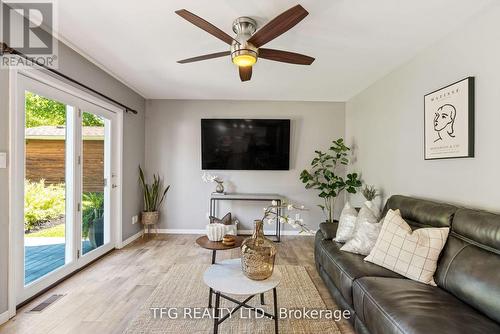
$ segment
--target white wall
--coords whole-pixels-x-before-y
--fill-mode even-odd
[[[333,139],[344,136],[345,117],[343,103],[287,102],[202,101],[176,100],[152,100],[146,102],[146,169],[149,174],[159,172],[172,186],[167,199],[167,205],[163,208],[161,227],[169,229],[203,229],[207,223],[208,201],[210,193],[214,190],[215,184],[204,184],[201,179],[201,132],[200,119],[205,118],[288,118],[292,120],[291,139],[291,165],[289,171],[226,171],[214,172],[227,180],[228,191],[255,193],[276,193],[287,196],[293,202],[302,204],[311,210],[303,214],[307,223],[313,228],[317,228],[319,222],[325,221],[321,211],[315,206],[320,203],[315,190],[305,190],[299,179],[300,170],[308,167],[316,149],[326,150]],[[230,210],[244,224],[243,229],[251,229],[253,220],[261,217],[263,204],[240,204],[219,209],[222,215]]]
[[[497,211],[500,207],[500,151],[499,147],[500,139],[500,106],[498,102],[500,95],[500,42],[500,6],[495,6],[462,28],[423,52],[409,62],[348,101],[346,107],[346,136],[349,143],[354,143],[357,163],[352,167],[362,171],[364,180],[381,188],[387,196],[394,194],[407,194]],[[423,161],[423,95],[468,76],[476,76],[476,81],[475,158]]]
[[[9,169],[0,169],[0,314],[7,310],[7,306],[8,266],[9,226]],[[7,70],[0,70],[0,152],[8,152],[9,144],[9,97],[9,78]]]

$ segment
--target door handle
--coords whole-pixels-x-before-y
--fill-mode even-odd
[[[118,185],[114,184],[112,184],[112,187],[113,189],[118,187]]]

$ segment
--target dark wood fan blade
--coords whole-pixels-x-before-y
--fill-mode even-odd
[[[248,41],[250,43],[257,47],[260,47],[284,33],[293,27],[308,15],[308,12],[300,5],[296,5],[298,6],[293,7],[276,17],[254,34]]]
[[[181,9],[174,12],[186,20],[193,24],[212,35],[225,42],[230,45],[232,44],[233,38],[223,31],[200,17],[190,12],[185,9]]]
[[[206,60],[216,58],[230,55],[230,51],[223,51],[225,52],[220,52],[204,55],[186,59],[184,59],[176,62],[181,64],[194,62]]]
[[[260,48],[259,51],[259,58],[262,58],[275,61],[288,63],[302,65],[309,65],[314,62],[315,58],[305,55],[292,52],[272,49]]]
[[[252,75],[252,66],[245,66],[247,67],[240,66],[239,68],[239,72],[240,78],[242,82],[250,80]]]

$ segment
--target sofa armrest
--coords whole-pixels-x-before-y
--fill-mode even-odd
[[[320,223],[319,227],[321,231],[323,234],[323,239],[326,240],[330,240],[334,238],[335,238],[338,226],[338,221],[336,221],[329,223],[330,222],[326,222]]]

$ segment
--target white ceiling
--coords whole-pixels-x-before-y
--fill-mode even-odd
[[[399,65],[411,59],[417,52],[439,40],[494,2],[495,0],[315,0],[290,1],[244,0],[197,1],[193,0],[150,0],[146,1],[128,0],[87,0],[83,1],[58,1],[59,15],[58,35],[64,40],[145,97],[153,99],[214,99],[271,100],[345,101]],[[175,10],[184,8],[202,17],[232,35],[231,23],[238,16],[252,16],[260,26],[298,2],[311,14],[285,34],[268,43],[265,47],[299,52],[315,57],[316,61],[310,66],[301,66],[261,60],[254,66],[252,81],[241,83],[236,69],[228,57],[189,64],[177,64],[177,60],[209,53],[228,50],[227,45],[176,15]]]

